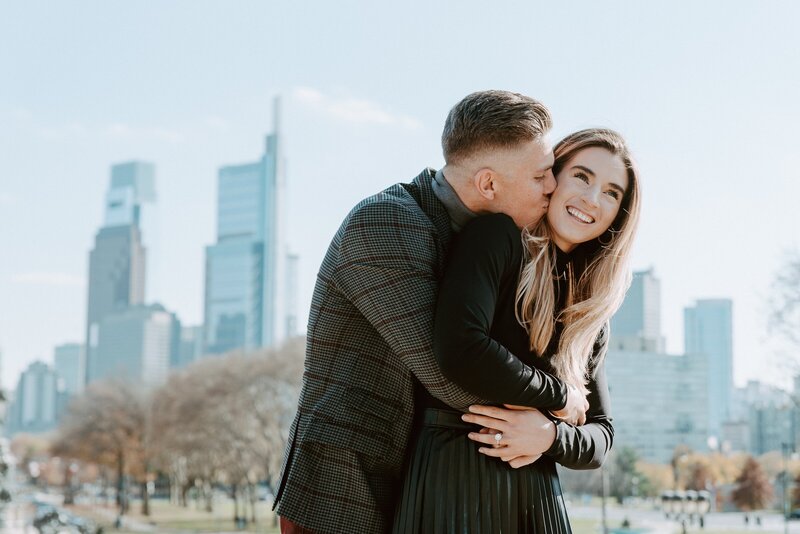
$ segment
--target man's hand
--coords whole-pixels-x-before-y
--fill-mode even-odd
[[[535,462],[543,452],[547,451],[555,440],[556,432],[554,423],[537,410],[528,408],[508,405],[504,408],[476,405],[469,407],[471,413],[461,416],[464,421],[485,427],[478,432],[472,432],[467,436],[472,440],[488,446],[479,448],[479,452],[489,456],[497,457],[506,462],[513,468],[518,468]],[[495,438],[501,434],[499,441]]]
[[[583,425],[586,421],[586,413],[589,407],[588,401],[584,395],[582,395],[576,387],[572,385],[568,385],[567,403],[563,409],[555,411],[551,411],[552,415],[564,421],[574,425]]]

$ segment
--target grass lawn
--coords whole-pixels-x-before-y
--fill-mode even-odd
[[[129,512],[125,517],[131,522],[127,528],[121,530],[112,528],[116,514],[116,506],[94,505],[81,504],[69,507],[76,514],[91,518],[103,525],[106,532],[119,533],[141,532],[139,526],[150,526],[153,532],[164,533],[181,531],[202,532],[232,532],[237,531],[233,521],[233,501],[215,501],[214,511],[210,513],[202,509],[198,510],[192,502],[186,509],[163,500],[154,500],[150,502],[152,514],[148,517],[140,514],[141,505],[139,501],[132,502]],[[255,532],[265,534],[278,534],[279,530],[274,521],[274,517],[269,504],[260,501],[256,506],[257,523],[249,525],[239,532]]]
[[[580,519],[572,519],[570,522],[574,534],[598,534],[600,531],[600,520]]]
[[[116,507],[101,504],[93,505],[75,505],[68,508],[79,515],[90,517],[102,525],[107,533],[120,534],[132,534],[143,531],[137,527],[150,527],[151,532],[168,534],[182,532],[208,533],[237,532],[232,520],[233,512],[233,503],[227,500],[215,502],[214,512],[210,513],[197,509],[193,502],[186,508],[173,505],[163,500],[151,501],[151,516],[145,517],[140,514],[141,503],[137,501],[132,503],[130,512],[126,517],[132,522],[127,529],[114,529],[112,525],[116,516]],[[249,525],[246,529],[239,531],[266,534],[279,534],[279,530],[274,521],[274,517],[267,502],[259,502],[256,507],[257,523]],[[600,518],[592,519],[581,518],[571,520],[573,534],[600,534]],[[728,531],[713,529],[701,530],[695,525],[689,529],[689,534],[732,534]],[[777,531],[754,529],[759,534],[781,534]],[[681,531],[676,524],[673,534],[677,534]]]
[[[574,534],[600,534],[600,520],[584,519],[572,519],[571,524]],[[688,529],[689,534],[733,534],[728,530],[715,530],[705,529],[701,530],[698,526],[693,526]],[[754,526],[753,532],[759,534],[782,534],[782,532],[771,530],[756,529]],[[673,530],[674,534],[680,534],[680,528],[676,525],[675,529]]]

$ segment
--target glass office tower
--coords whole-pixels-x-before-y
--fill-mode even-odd
[[[282,221],[283,182],[279,130],[279,102],[276,98],[274,112],[274,130],[266,139],[265,153],[257,163],[221,167],[218,177],[217,243],[206,248],[204,344],[206,353],[222,353],[235,349],[249,349],[273,345],[285,335],[283,303],[278,294],[278,286],[285,270]]]
[[[732,327],[732,301],[728,299],[708,299],[697,301],[695,306],[684,309],[685,329],[685,353],[707,358],[709,371],[707,384],[709,402],[708,411],[709,427],[711,435],[720,437],[723,423],[729,419],[732,402],[733,380]]]
[[[107,193],[103,226],[96,235],[94,247],[90,252],[89,263],[86,344],[86,384],[97,378],[97,361],[98,325],[109,314],[126,310],[129,306],[143,303],[145,299],[146,250],[142,237],[143,212],[145,204],[154,202],[154,165],[144,162],[130,162],[112,166],[110,187]]]

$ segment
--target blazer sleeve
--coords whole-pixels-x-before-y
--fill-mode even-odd
[[[438,283],[435,273],[437,248],[435,231],[428,220],[422,220],[419,214],[392,199],[370,201],[354,209],[340,235],[339,261],[332,279],[339,289],[379,333],[400,360],[432,395],[455,409],[465,411],[470,404],[486,403],[445,378],[436,363],[433,351],[433,320]]]
[[[526,364],[490,335],[497,302],[501,287],[516,286],[523,254],[520,232],[510,217],[501,213],[481,216],[469,222],[458,235],[450,253],[447,269],[440,285],[434,332],[434,351],[444,376],[473,394],[493,403],[505,403],[552,410],[563,409],[567,400],[567,387],[561,380],[537,368]]]
[[[576,426],[560,421],[556,422],[556,438],[549,450],[544,453],[565,467],[577,470],[600,468],[613,445],[614,430],[612,423],[609,393],[605,370],[605,365],[604,361],[597,366],[587,387],[590,391],[587,399],[589,403],[586,423],[582,426]],[[597,343],[594,348],[599,349]]]

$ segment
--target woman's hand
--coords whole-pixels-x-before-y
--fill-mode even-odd
[[[468,438],[488,446],[479,448],[479,452],[489,456],[497,457],[506,462],[515,469],[533,463],[546,451],[550,448],[556,437],[555,424],[536,409],[508,405],[504,408],[488,406],[474,405],[469,408],[471,413],[461,416],[464,421],[480,425],[485,428],[480,431],[469,433]],[[499,441],[495,438],[501,433]]]
[[[563,409],[555,411],[551,411],[552,415],[568,423],[579,426],[585,424],[586,420],[586,413],[589,407],[588,399],[574,386],[568,383],[567,388],[568,392],[567,397],[567,403]]]

